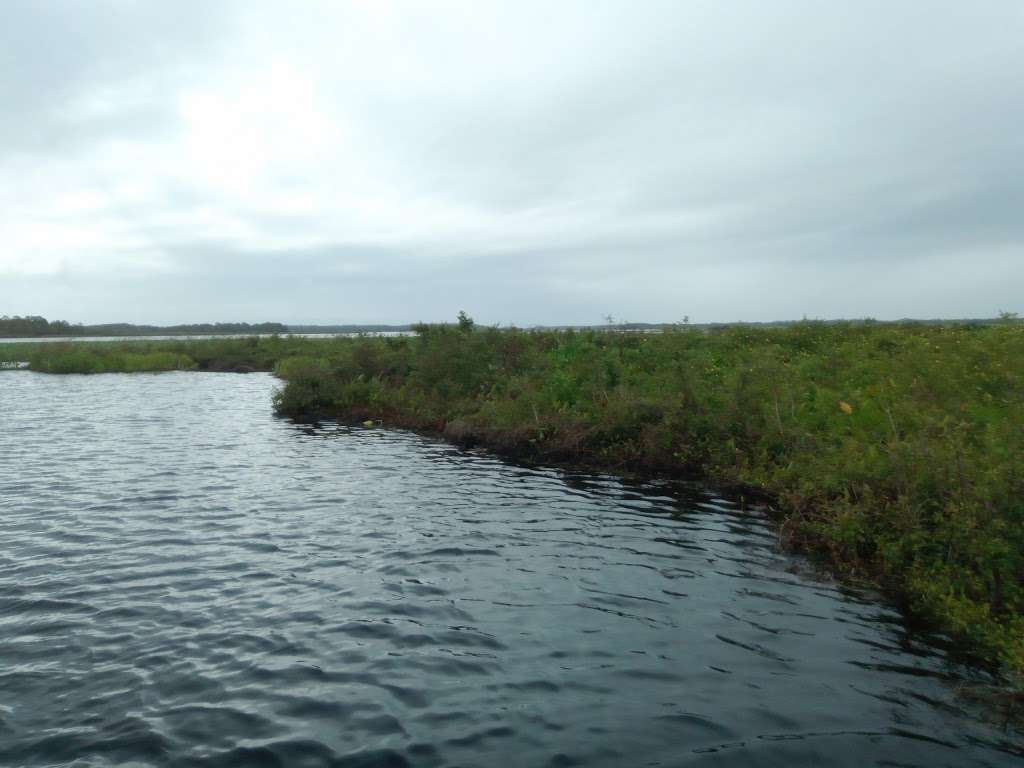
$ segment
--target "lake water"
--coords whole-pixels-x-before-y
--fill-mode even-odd
[[[351,766],[1019,766],[1021,739],[954,694],[958,685],[986,680],[982,673],[949,664],[940,648],[908,633],[899,614],[873,596],[813,578],[804,562],[780,551],[767,520],[697,487],[625,484],[614,479],[519,467],[408,433],[298,424],[271,416],[271,376],[204,373],[64,377],[9,370],[0,380],[0,765]]]
[[[314,339],[353,338],[361,336],[382,337],[396,337],[413,335],[412,331],[369,331],[365,332],[303,333],[263,334],[230,334],[168,335],[106,336],[48,336],[0,338],[0,344],[21,343],[29,344],[48,343],[91,342],[112,342],[193,341],[248,338],[272,338],[273,336],[310,338]]]

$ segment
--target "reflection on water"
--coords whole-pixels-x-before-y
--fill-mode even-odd
[[[983,678],[979,672],[951,667],[937,648],[906,633],[899,614],[868,596],[802,575],[798,561],[779,552],[765,519],[699,489],[628,485],[606,478],[520,468],[407,433],[298,425],[270,416],[270,376],[197,373],[52,377],[8,371],[0,385],[0,765],[431,766],[835,765],[970,766],[1019,764],[1019,737],[985,721],[952,693],[952,682]]]

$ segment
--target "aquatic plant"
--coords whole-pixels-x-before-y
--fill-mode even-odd
[[[88,347],[71,344],[67,345],[41,344],[35,347],[28,355],[29,368],[40,372],[66,374],[72,373],[89,374],[112,372],[152,372],[195,369],[197,364],[185,354],[167,350],[135,350],[118,345],[110,344],[103,347]]]

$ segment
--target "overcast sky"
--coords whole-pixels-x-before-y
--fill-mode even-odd
[[[199,321],[384,322],[452,319],[460,308],[487,324],[598,323],[606,315],[633,321],[713,321],[840,317],[991,317],[1000,309],[1024,311],[1024,2],[858,0],[851,2],[588,0],[421,2],[4,0],[0,5],[0,314],[37,314],[74,321],[162,323]]]

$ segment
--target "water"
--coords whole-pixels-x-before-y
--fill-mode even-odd
[[[270,415],[271,376],[201,373],[56,377],[13,370],[0,380],[0,765],[421,766],[821,766],[971,766],[1020,764],[1019,736],[992,723],[953,692],[964,681],[984,680],[982,673],[949,665],[939,648],[908,634],[899,615],[876,598],[812,578],[802,562],[782,554],[765,519],[706,492],[521,468],[407,433],[298,425]]]
[[[382,337],[393,337],[413,335],[411,331],[368,331],[366,332],[287,333],[277,334],[206,334],[188,335],[184,334],[164,335],[77,336],[0,337],[0,344],[19,343],[33,344],[42,343],[95,342],[128,342],[151,341],[197,341],[221,339],[258,338],[270,338],[274,336],[320,339],[341,338],[353,338],[361,336]]]

